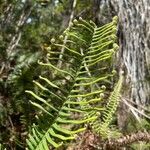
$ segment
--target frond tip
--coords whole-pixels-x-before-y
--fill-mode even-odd
[[[100,118],[102,118],[101,125],[100,125],[97,127],[98,122],[95,122],[94,126],[96,127],[95,129],[97,133],[98,131],[103,138],[104,138],[108,137],[109,133],[109,126],[112,120],[113,116],[116,111],[120,100],[120,96],[123,80],[123,74],[121,74],[120,78],[114,88],[113,91],[110,96],[107,104],[105,109],[102,113],[102,117]]]

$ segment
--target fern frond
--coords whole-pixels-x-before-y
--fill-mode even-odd
[[[6,148],[4,148],[4,147],[0,142],[0,150],[6,150]]]
[[[97,133],[99,133],[103,138],[107,138],[109,134],[110,130],[109,132],[109,126],[113,118],[113,116],[117,109],[120,99],[120,94],[122,86],[123,80],[123,75],[121,75],[119,79],[117,84],[115,86],[112,93],[111,94],[108,100],[108,102],[105,109],[102,113],[101,118],[101,123],[98,119],[97,121],[93,123],[93,127]]]
[[[113,55],[117,48],[115,43],[116,39],[116,30],[117,26],[115,17],[112,22],[100,28],[95,25],[92,21],[88,22],[79,17],[79,20],[73,20],[74,25],[69,29],[68,29],[63,33],[69,37],[65,45],[63,45],[62,41],[51,39],[51,44],[49,48],[49,52],[47,58],[45,62],[39,61],[39,65],[43,66],[43,68],[50,70],[50,74],[47,76],[39,76],[39,81],[32,81],[39,90],[37,91],[25,91],[35,99],[30,101],[33,106],[37,107],[41,112],[37,115],[39,119],[38,124],[33,126],[31,132],[27,141],[27,145],[29,150],[48,150],[51,146],[56,148],[62,145],[66,141],[71,140],[75,138],[77,133],[85,130],[84,123],[93,122],[97,120],[99,113],[92,113],[92,111],[97,112],[105,111],[104,109],[100,104],[103,98],[103,93],[105,92],[105,88],[100,88],[101,84],[107,82],[108,78],[112,77],[113,73],[104,74],[103,71],[95,70],[95,67],[100,65],[101,62],[105,62],[105,65],[100,67],[106,68],[106,64],[108,64],[108,59],[112,59]],[[109,109],[115,109],[112,102],[110,102],[107,107]],[[85,112],[92,114],[87,117],[84,116]],[[63,62],[62,66],[57,65],[59,61]],[[61,48],[65,49],[64,53],[61,53]],[[76,124],[76,130],[71,129]],[[72,117],[77,113],[78,118]],[[109,119],[109,112],[105,119]],[[62,40],[64,36],[61,36],[60,39]],[[59,59],[59,55],[63,56]],[[115,110],[111,110],[112,113]]]

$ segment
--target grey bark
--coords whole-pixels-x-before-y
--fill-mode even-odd
[[[126,78],[125,83],[128,90],[125,89],[126,92],[125,95],[126,96],[133,101],[138,105],[142,105],[144,106],[150,103],[149,99],[150,97],[150,79],[149,81],[150,75],[150,1],[148,0],[101,0],[100,5],[99,20],[104,22],[108,22],[110,18],[115,15],[119,15],[119,33],[118,31],[119,38],[120,50],[118,56],[120,66],[119,64],[118,68],[123,67],[126,73]]]

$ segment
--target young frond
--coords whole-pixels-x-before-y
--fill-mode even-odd
[[[109,134],[109,132],[112,132],[110,131],[109,130],[109,126],[113,118],[114,113],[115,113],[120,100],[120,94],[122,86],[123,80],[123,75],[121,75],[110,96],[108,100],[108,102],[106,106],[104,111],[102,112],[101,119],[102,119],[101,122],[98,120],[93,123],[93,127],[97,133],[98,133],[104,138],[108,138]]]
[[[94,113],[86,117],[85,116],[85,112],[103,112],[104,108],[100,104],[104,97],[105,89],[102,85],[108,82],[109,78],[113,76],[113,72],[104,73],[104,70],[107,70],[110,61],[118,47],[116,42],[117,19],[115,16],[112,22],[101,27],[97,27],[92,21],[88,22],[81,18],[73,21],[73,26],[65,30],[64,35],[60,36],[59,40],[51,39],[51,44],[48,48],[49,52],[45,61],[39,61],[39,65],[44,66],[42,67],[50,71],[49,73],[39,77],[38,81],[32,81],[38,90],[34,91],[25,91],[32,96],[31,104],[36,107],[40,110],[37,115],[38,123],[32,127],[32,130],[27,141],[27,149],[32,150],[48,150],[52,147],[57,148],[67,141],[76,138],[76,134],[85,130],[84,124],[87,123],[96,121],[99,116],[99,113]],[[106,107],[110,111],[109,113],[105,110],[106,114],[104,118],[105,125],[109,123],[109,119],[111,115],[115,111],[117,103],[115,101],[118,97],[116,93],[115,93],[110,97],[110,101]],[[120,92],[120,86],[121,82],[120,79],[114,92]],[[68,40],[64,46],[63,40],[65,36],[68,36]],[[105,68],[103,69],[94,69],[100,67]],[[64,49],[64,52],[62,53],[61,49]],[[62,65],[58,65],[60,61]],[[77,128],[73,129],[74,125]]]

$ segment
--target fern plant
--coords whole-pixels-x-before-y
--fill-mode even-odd
[[[109,128],[109,126],[113,118],[113,116],[116,111],[117,107],[119,103],[120,96],[123,80],[123,73],[122,71],[119,79],[113,90],[113,91],[110,96],[104,110],[103,112],[102,110],[101,119],[96,119],[98,120],[94,121],[92,126],[95,131],[100,134],[103,139],[107,138],[116,137],[111,135],[113,134],[120,135],[122,135],[119,132],[115,131],[111,131]]]
[[[51,45],[46,50],[48,51],[47,58],[39,61],[39,65],[43,66],[47,70],[43,76],[39,76],[39,81],[33,81],[38,90],[34,91],[25,91],[34,98],[30,101],[32,105],[38,108],[37,121],[33,126],[27,140],[27,149],[32,150],[47,150],[53,147],[57,148],[62,145],[66,141],[71,140],[76,138],[77,133],[84,131],[87,128],[83,125],[91,122],[93,128],[97,128],[95,124],[102,113],[103,119],[102,129],[107,127],[117,106],[118,96],[120,94],[120,90],[122,79],[117,84],[114,93],[110,97],[109,101],[106,107],[102,105],[101,101],[105,99],[105,85],[109,85],[109,80],[114,74],[114,72],[108,70],[112,58],[118,47],[116,43],[117,17],[113,17],[113,21],[101,27],[97,27],[94,22],[90,21],[88,22],[80,18],[77,20],[75,19],[69,28],[65,30],[64,35],[62,35],[56,40],[51,38]],[[68,37],[67,41],[63,42],[66,35]]]
[[[5,149],[1,143],[0,144],[0,150],[6,150],[6,147]]]

